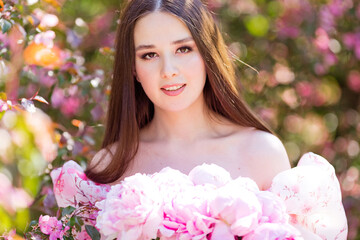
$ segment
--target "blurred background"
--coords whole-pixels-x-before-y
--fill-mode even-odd
[[[49,176],[51,170],[62,165],[65,161],[73,159],[85,167],[88,160],[99,150],[104,132],[104,124],[111,80],[115,32],[120,12],[121,0],[92,1],[86,0],[0,0],[0,234],[11,231],[22,235],[30,221],[42,214],[56,215],[56,205]],[[293,167],[303,154],[312,151],[323,156],[335,167],[341,186],[349,227],[349,239],[360,239],[360,189],[359,180],[360,158],[360,0],[209,0],[208,4],[222,31],[237,67],[238,78],[247,102],[271,127],[284,143]],[[243,62],[255,68],[257,72]]]

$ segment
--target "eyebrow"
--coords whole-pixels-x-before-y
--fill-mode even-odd
[[[176,45],[182,43],[190,41],[193,41],[193,38],[192,37],[188,37],[183,39],[177,40],[171,43],[172,45]],[[155,48],[155,45],[138,45],[140,46],[136,47],[135,51],[141,50],[144,49],[148,49]]]

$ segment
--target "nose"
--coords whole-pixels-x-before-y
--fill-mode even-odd
[[[166,79],[170,79],[178,75],[179,74],[178,69],[176,65],[175,58],[174,60],[171,56],[167,56],[162,59],[162,65],[161,74],[162,78]]]

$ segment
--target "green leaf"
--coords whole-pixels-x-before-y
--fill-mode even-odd
[[[7,101],[7,96],[5,92],[0,92],[0,100],[5,101]]]
[[[13,225],[11,216],[1,207],[0,208],[0,231],[1,233],[10,230]]]
[[[91,240],[100,240],[100,234],[97,229],[93,226],[89,225],[85,225],[86,233],[87,231],[88,235],[93,239]]]
[[[64,215],[69,215],[77,208],[75,208],[71,206],[67,207],[62,209],[62,217],[66,216]]]
[[[0,28],[2,29],[2,33],[6,33],[12,26],[11,22],[8,22],[10,21],[4,19],[0,19]]]
[[[256,37],[262,37],[266,35],[269,29],[269,22],[266,17],[265,17],[262,15],[254,15],[256,16],[252,16],[245,19],[245,25],[247,29],[250,34]]]
[[[76,230],[80,232],[82,227],[84,224],[81,218],[76,216],[72,218],[72,220],[73,218],[75,222],[74,225],[76,229]]]
[[[25,229],[30,219],[30,213],[29,209],[19,209],[21,210],[17,210],[15,220],[16,227],[19,229]]]

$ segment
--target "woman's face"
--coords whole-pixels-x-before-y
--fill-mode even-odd
[[[146,15],[137,21],[134,31],[135,57],[135,66],[137,78],[150,100],[154,103],[155,109],[158,108],[169,111],[178,111],[183,110],[196,103],[201,103],[203,99],[203,94],[202,94],[206,79],[205,65],[203,60],[189,30],[185,24],[175,16],[165,12],[154,12]]]

